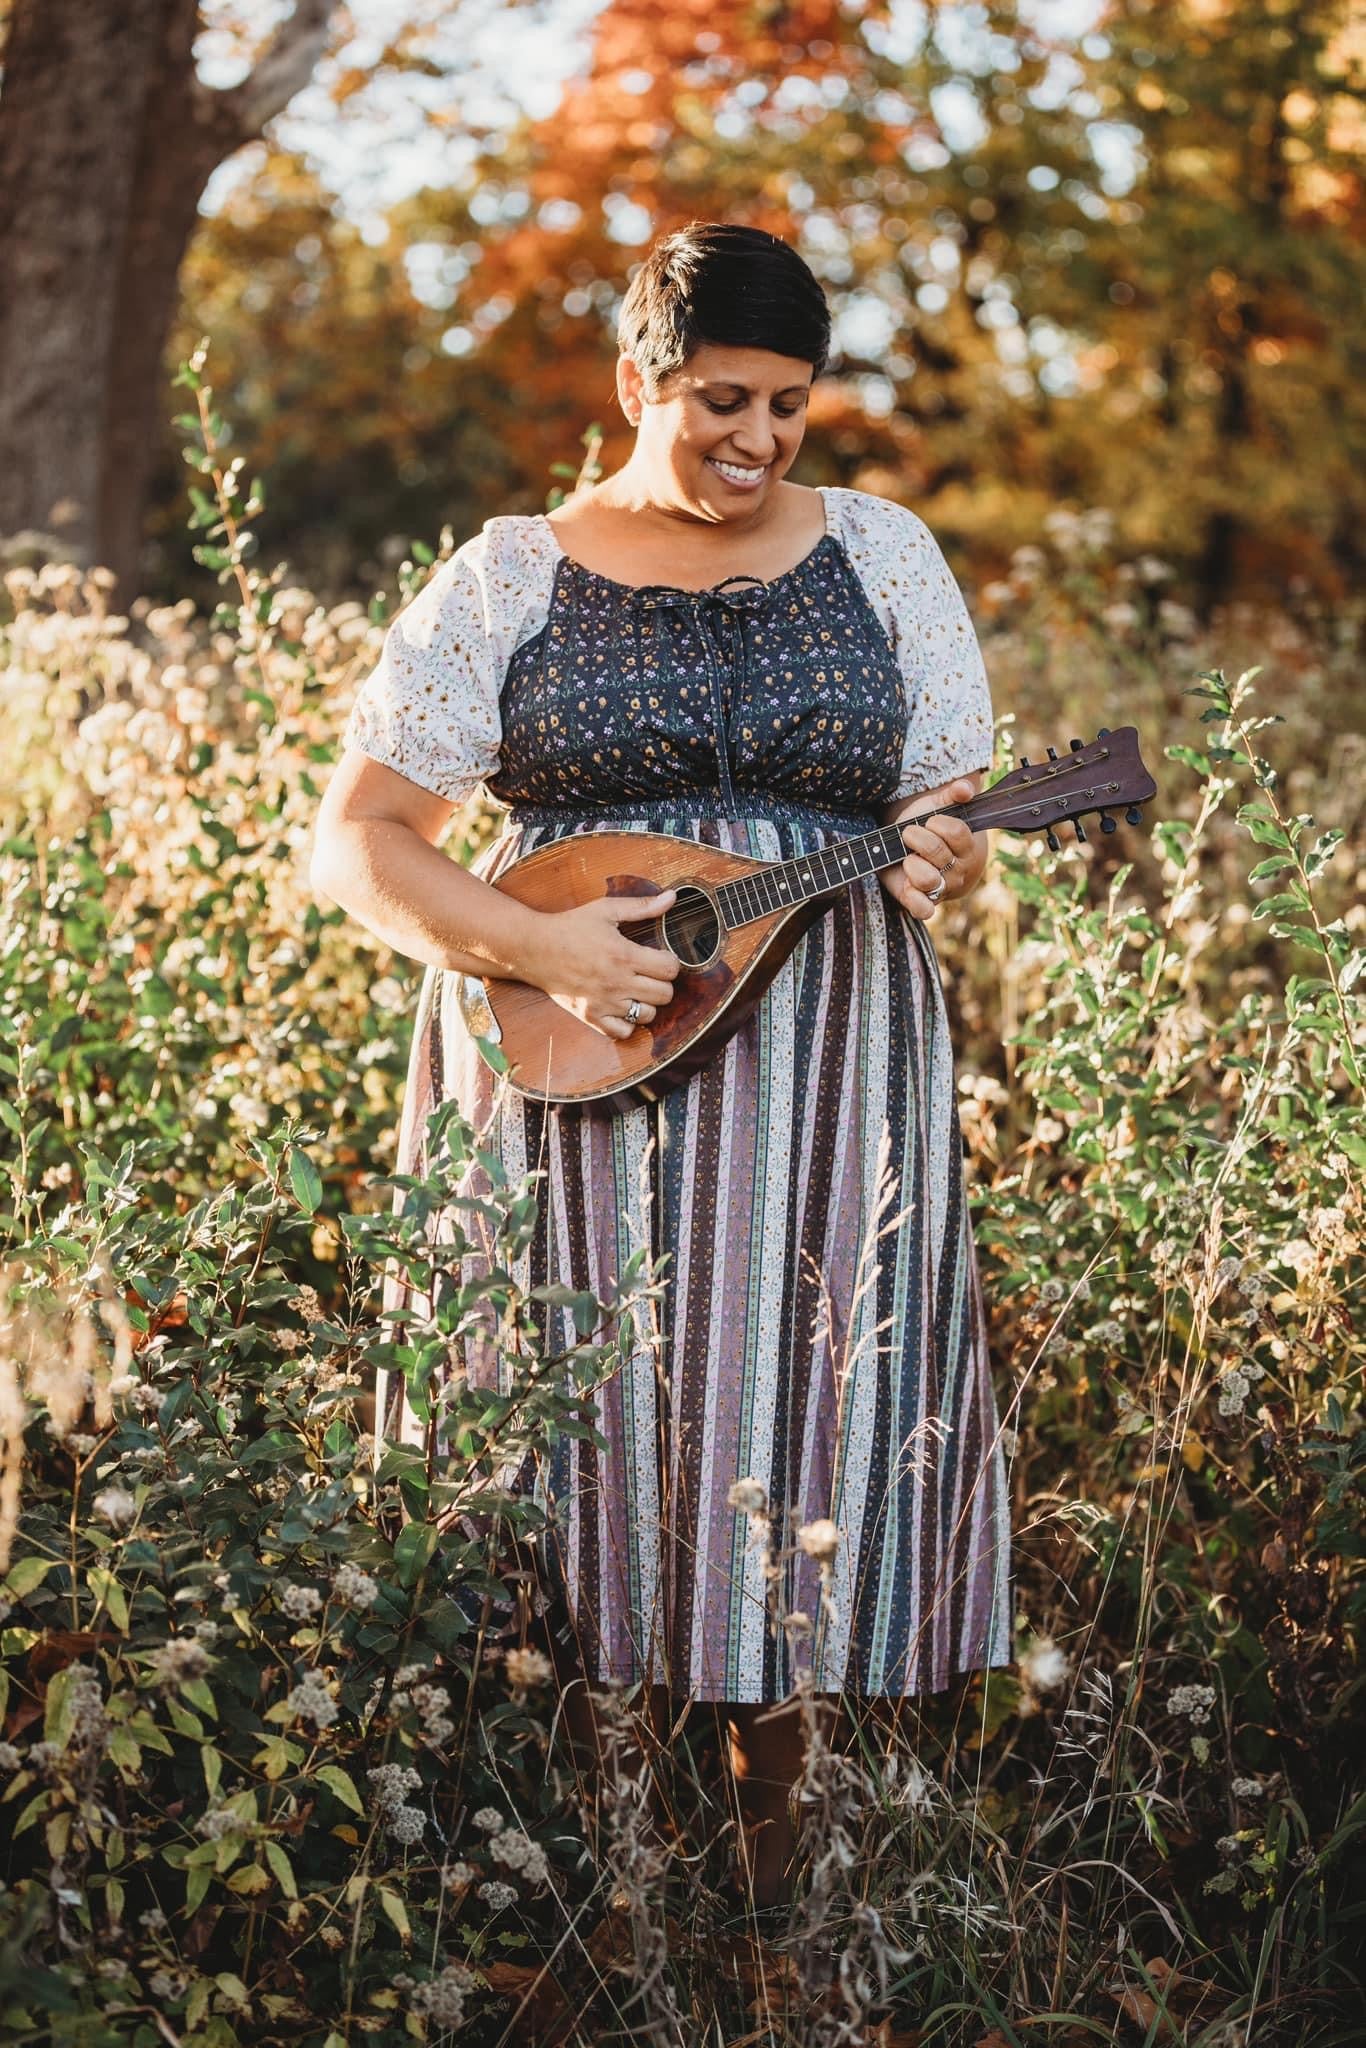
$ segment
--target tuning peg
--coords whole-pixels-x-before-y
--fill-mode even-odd
[[[1056,749],[1050,745],[1047,748],[1047,754],[1050,761],[1055,761],[1059,758]]]
[[[1102,811],[1100,815],[1100,824],[1103,833],[1108,834],[1113,833],[1117,828],[1117,821],[1108,812]]]
[[[1075,752],[1083,750],[1084,743],[1078,738],[1072,738],[1069,743],[1071,751]]]
[[[1099,728],[1098,737],[1103,740],[1109,737],[1111,728]]]
[[[1027,768],[1031,765],[1028,758],[1022,755],[1019,761],[1019,766],[1022,768]]]
[[[1087,842],[1087,835],[1082,822],[1080,818],[1073,820],[1076,839],[1080,842]]]
[[[1061,843],[1054,828],[1048,827],[1045,834],[1047,843],[1051,851],[1059,852]]]
[[[1140,805],[1134,803],[1126,810],[1126,821],[1132,825],[1137,825],[1143,822],[1143,813]]]

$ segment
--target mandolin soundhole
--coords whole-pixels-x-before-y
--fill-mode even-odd
[[[720,947],[722,934],[716,907],[706,892],[694,886],[683,885],[679,889],[677,899],[663,917],[663,931],[668,947],[686,967],[705,968],[714,960]]]

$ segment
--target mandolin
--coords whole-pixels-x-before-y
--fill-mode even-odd
[[[966,803],[941,806],[787,860],[766,862],[674,835],[614,830],[577,834],[543,845],[509,866],[491,886],[534,909],[558,911],[604,896],[649,896],[674,887],[677,898],[662,916],[619,927],[635,943],[667,949],[683,963],[670,1001],[626,1039],[612,1039],[578,1018],[537,987],[502,977],[461,976],[460,1004],[466,1027],[475,1038],[498,1049],[493,1062],[519,1093],[545,1101],[614,1111],[653,1101],[698,1069],[739,1030],[801,937],[842,888],[898,863],[905,856],[902,829],[935,816],[958,816],[974,829],[1043,835],[1058,850],[1057,826],[1071,822],[1084,840],[1083,817],[1098,813],[1103,833],[1117,829],[1111,811],[1125,805],[1128,823],[1141,823],[1140,805],[1156,793],[1132,726],[1101,731],[1091,743],[1071,740],[1069,754],[1021,764]]]

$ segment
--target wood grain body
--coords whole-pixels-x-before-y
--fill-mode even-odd
[[[698,970],[683,967],[674,984],[674,997],[626,1040],[613,1039],[596,1031],[530,984],[494,977],[465,977],[462,1005],[467,1024],[476,1035],[495,1036],[519,1091],[547,1101],[620,1109],[652,1101],[706,1062],[745,1021],[807,927],[828,908],[828,900],[790,906],[725,933],[715,962]],[[576,835],[538,848],[503,872],[491,886],[536,910],[561,911],[604,896],[648,896],[689,883],[713,887],[771,865],[670,834],[604,832]],[[638,944],[662,944],[657,919],[621,929]],[[485,999],[497,1032],[480,1015],[479,994]]]

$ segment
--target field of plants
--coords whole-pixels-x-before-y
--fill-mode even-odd
[[[447,1286],[429,1317],[385,1318],[381,1281],[395,1261],[420,1278],[459,1258],[458,1214],[437,1250],[428,1236],[474,1136],[446,1113],[429,1182],[390,1180],[416,973],[310,894],[310,824],[354,689],[434,551],[414,544],[386,604],[323,603],[255,548],[259,504],[197,361],[183,369],[199,558],[222,584],[213,618],[187,601],[112,613],[104,576],[11,544],[0,603],[0,694],[8,775],[0,799],[0,1139],[5,1173],[0,1410],[0,2026],[9,2044],[478,2043],[877,2044],[877,2048],[1345,2048],[1366,2038],[1360,1959],[1366,1851],[1362,1326],[1352,1300],[1363,1269],[1361,610],[1313,599],[1270,613],[1230,604],[1198,626],[1157,555],[1124,556],[1104,508],[1058,509],[973,600],[996,702],[1001,761],[1132,721],[1160,786],[1145,827],[1063,849],[1002,837],[982,888],[934,926],[957,1032],[963,1124],[1016,1514],[1017,1660],[836,1747],[810,1722],[794,1906],[776,1928],[726,1892],[735,1825],[722,1758],[688,1727],[661,1746],[626,1695],[603,1708],[620,1739],[600,1797],[586,1796],[541,1658],[511,1645],[505,1540],[535,1537],[536,1508],[492,1484],[503,1463],[586,1424],[659,1276],[628,1271],[614,1301],[579,1303],[577,1346],[552,1352],[541,1303],[515,1280],[535,1187],[495,1188],[504,1262],[481,1299]],[[513,1393],[452,1395],[453,1458],[374,1442],[374,1373],[402,1369],[416,1393],[490,1312],[517,1363]],[[472,811],[447,847],[480,845],[497,819]],[[667,1856],[646,1826],[652,1786],[671,1817]]]

